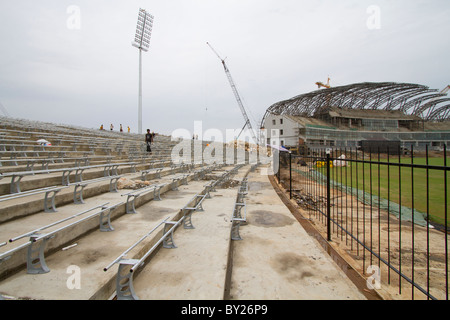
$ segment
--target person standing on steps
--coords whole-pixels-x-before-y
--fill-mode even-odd
[[[147,129],[147,134],[145,136],[145,140],[147,147],[147,152],[152,152],[151,149],[151,145],[153,138],[152,134],[150,133],[150,129]]]

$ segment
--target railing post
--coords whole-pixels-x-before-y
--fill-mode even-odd
[[[278,179],[278,183],[281,183],[281,158],[280,160],[281,156],[281,152],[277,150],[273,152],[276,152],[278,157],[277,162],[278,162],[277,166],[278,164],[277,173]]]
[[[331,201],[330,192],[330,150],[327,149],[326,156],[327,176],[327,203],[327,240],[331,242],[331,212],[330,207],[331,209],[330,199]]]

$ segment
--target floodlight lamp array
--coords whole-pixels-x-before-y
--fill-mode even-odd
[[[144,9],[140,9],[139,12],[137,25],[135,37],[134,41],[132,44],[136,47],[145,51],[148,51],[150,43],[151,34],[153,23],[154,16],[147,13]]]

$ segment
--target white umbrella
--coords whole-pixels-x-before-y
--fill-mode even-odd
[[[45,146],[50,146],[51,144],[50,142],[44,139],[40,139],[36,141],[38,144]]]

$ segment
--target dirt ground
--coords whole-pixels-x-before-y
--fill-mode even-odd
[[[446,272],[446,259],[448,267],[449,258],[446,254],[446,241],[449,242],[444,232],[438,230],[431,225],[427,228],[413,224],[409,221],[401,221],[396,217],[375,206],[364,205],[353,196],[337,190],[332,190],[331,205],[331,217],[340,227],[332,222],[331,226],[333,246],[348,258],[353,267],[370,280],[371,284],[376,284],[375,280],[379,280],[379,292],[388,299],[408,300],[413,299],[427,299],[426,291],[434,298],[441,300],[446,300],[448,292],[448,269]],[[326,218],[321,212],[326,213],[326,190],[323,186],[307,179],[300,175],[293,175],[292,188],[293,199],[304,217],[322,234],[326,237]],[[281,181],[289,197],[289,172],[282,172]],[[309,170],[309,167],[295,166],[296,170]],[[391,268],[387,268],[387,264],[391,264]],[[416,283],[414,287],[410,282]]]

